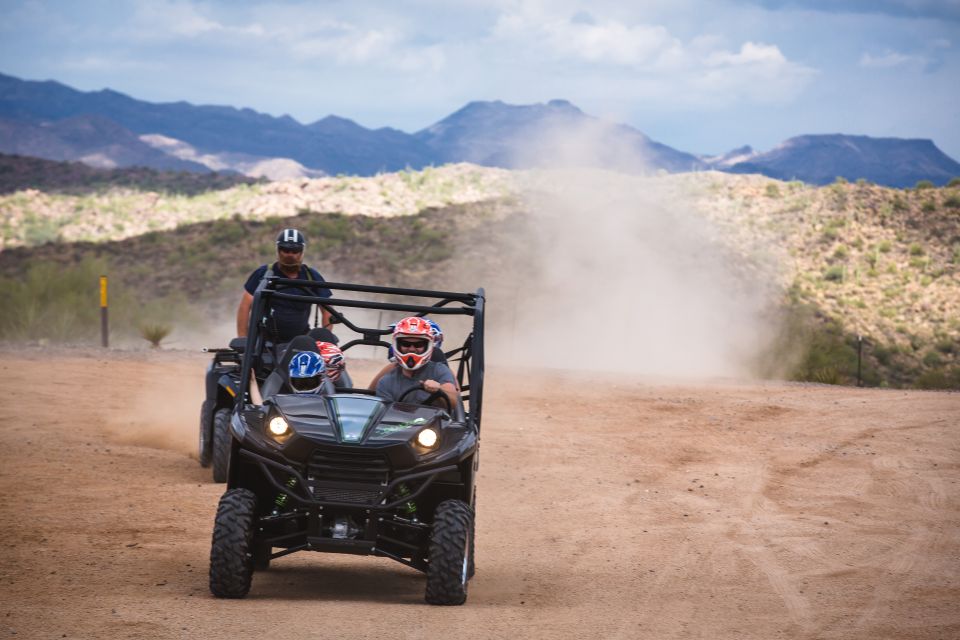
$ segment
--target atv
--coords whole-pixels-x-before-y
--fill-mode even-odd
[[[267,569],[272,561],[302,550],[386,557],[426,574],[426,602],[439,605],[459,605],[466,601],[468,581],[474,574],[475,492],[483,385],[484,291],[469,294],[337,283],[306,284],[302,281],[268,276],[255,291],[248,334],[244,342],[215,355],[212,371],[226,377],[234,402],[226,411],[216,409],[213,420],[227,421],[229,438],[225,475],[227,488],[219,502],[213,530],[209,579],[211,592],[217,597],[242,598],[249,592],[254,572]],[[471,330],[460,347],[444,353],[456,377],[461,396],[454,407],[440,391],[418,405],[407,401],[409,394],[392,403],[365,389],[327,389],[321,394],[286,393],[279,381],[291,349],[273,345],[265,331],[271,300],[294,300],[318,305],[359,336],[341,346],[344,352],[361,345],[389,348],[390,327],[359,327],[345,314],[348,309],[364,309],[424,316],[465,315],[472,319]],[[284,292],[292,287],[327,287],[335,293],[333,298]],[[367,294],[368,300],[349,294]]]
[[[205,398],[201,405],[199,431],[198,457],[201,467],[212,467],[213,482],[222,483],[226,481],[228,462],[231,444],[230,427],[230,418],[239,386],[241,361],[240,355],[246,342],[245,338],[234,338],[228,348],[203,349],[206,353],[213,353],[213,358],[206,371],[205,380]]]

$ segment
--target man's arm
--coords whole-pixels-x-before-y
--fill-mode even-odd
[[[237,312],[237,337],[246,337],[249,321],[250,312],[253,300],[253,296],[245,290],[244,291]]]
[[[331,314],[326,308],[321,308],[322,319],[321,323],[321,327],[332,330],[333,324],[331,320]]]

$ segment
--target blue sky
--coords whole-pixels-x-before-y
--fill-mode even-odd
[[[931,138],[947,153],[960,161],[960,0],[716,0],[564,1],[395,0],[388,2],[347,2],[143,0],[111,1],[0,0],[0,72],[28,79],[54,79],[84,91],[109,87],[140,99],[238,106],[310,122],[335,113],[369,127],[392,126],[409,132],[424,128],[474,99],[528,104],[563,97],[589,113],[634,125],[660,142],[693,153],[720,153],[745,143],[763,151],[796,134],[835,133]]]

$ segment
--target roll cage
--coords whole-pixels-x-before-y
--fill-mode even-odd
[[[482,407],[484,366],[484,314],[485,292],[481,287],[474,294],[332,282],[310,281],[269,276],[263,279],[254,293],[242,362],[236,404],[238,411],[250,404],[249,385],[251,371],[263,373],[277,361],[278,354],[271,352],[276,347],[267,338],[265,327],[268,319],[266,313],[272,300],[279,299],[315,304],[329,312],[333,322],[342,324],[361,336],[342,345],[343,352],[360,345],[391,347],[382,337],[391,333],[391,328],[361,327],[350,320],[341,309],[363,309],[406,312],[412,315],[465,315],[473,318],[472,329],[460,347],[445,352],[460,388],[467,426],[479,433]],[[337,296],[339,292],[374,294],[385,299],[379,301]],[[335,296],[303,295],[302,290],[330,289]],[[407,301],[411,298],[426,299],[426,303],[415,304]],[[301,293],[284,292],[292,288],[299,289]]]

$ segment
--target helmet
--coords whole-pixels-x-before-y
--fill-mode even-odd
[[[434,345],[434,337],[431,327],[426,319],[414,316],[405,318],[399,321],[393,330],[392,343],[393,351],[396,361],[402,367],[409,370],[415,370],[420,368],[430,361]],[[409,339],[424,341],[425,347],[422,352],[413,352],[400,349],[400,344]]]
[[[443,333],[438,323],[431,319],[425,318],[426,322],[430,325],[431,330],[434,340],[434,346],[439,349],[442,345],[443,339]]]
[[[316,345],[324,362],[327,375],[332,382],[338,380],[346,365],[342,351],[338,346],[330,342],[317,341]]]
[[[430,331],[434,340],[434,347],[439,349],[441,347],[443,340],[443,333],[438,323],[429,318],[424,318],[430,327]],[[391,362],[395,362],[395,351],[392,345],[388,349],[387,359]],[[390,330],[395,330],[397,324],[395,323],[389,325]]]
[[[302,251],[306,243],[306,238],[299,230],[291,228],[285,228],[277,237],[276,242],[278,249],[297,250]]]
[[[314,393],[320,388],[324,380],[325,366],[322,357],[317,353],[306,351],[296,354],[291,360],[288,368],[290,385],[295,393]]]

